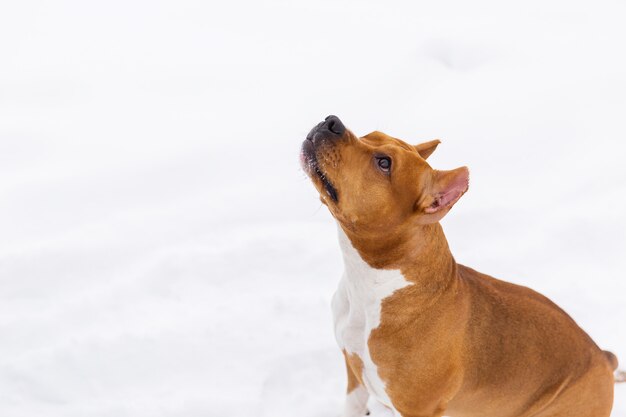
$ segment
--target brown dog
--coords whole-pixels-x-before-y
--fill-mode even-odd
[[[449,171],[434,171],[425,160],[439,144],[437,140],[414,146],[376,131],[360,139],[348,130],[336,116],[330,116],[312,129],[302,146],[301,162],[337,223],[345,266],[345,271],[333,300],[336,338],[345,356],[348,375],[348,394],[343,417],[364,416],[370,394],[401,417],[438,417],[442,415],[468,417],[608,417],[612,408],[614,375],[618,360],[612,353],[600,350],[587,334],[562,310],[548,299],[532,290],[498,280],[456,263],[450,251],[439,221],[468,189],[469,172],[465,167]]]

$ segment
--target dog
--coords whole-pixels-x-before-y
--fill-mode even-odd
[[[610,352],[601,350],[585,332],[560,308],[544,296],[528,288],[501,281],[455,262],[439,222],[469,188],[469,170],[463,167],[449,171],[433,170],[426,161],[441,141],[435,140],[414,146],[377,131],[358,139],[336,116],[329,116],[311,130],[302,144],[300,159],[302,166],[319,193],[321,199],[337,222],[345,270],[332,301],[336,340],[345,357],[348,385],[343,417],[359,417],[366,414],[370,396],[389,408],[396,417],[581,417],[609,417],[612,406],[617,358]]]

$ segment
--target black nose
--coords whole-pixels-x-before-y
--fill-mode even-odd
[[[342,135],[344,133],[346,129],[344,125],[338,117],[333,115],[329,115],[325,120],[323,124],[328,130],[338,135]]]

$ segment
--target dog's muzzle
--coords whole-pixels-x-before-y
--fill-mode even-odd
[[[302,145],[301,154],[301,163],[304,169],[308,174],[317,176],[321,181],[329,197],[336,203],[338,200],[338,195],[337,191],[319,165],[317,158],[317,150],[324,145],[330,144],[341,139],[346,131],[345,126],[337,116],[331,115],[311,129]]]

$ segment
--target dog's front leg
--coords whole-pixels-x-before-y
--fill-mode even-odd
[[[351,367],[347,355],[344,350],[344,355],[345,359],[348,379],[347,394],[342,417],[361,417],[369,413],[367,409],[367,402],[369,398],[369,394],[367,390],[355,373]]]

